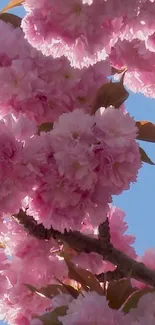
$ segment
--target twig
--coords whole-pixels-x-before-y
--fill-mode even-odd
[[[107,218],[105,222],[101,223],[98,228],[99,234],[98,238],[99,236],[99,238],[103,243],[108,245],[110,242],[110,232],[109,219]]]

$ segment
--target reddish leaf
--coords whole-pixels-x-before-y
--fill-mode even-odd
[[[31,292],[35,293],[37,290],[35,287],[29,284],[24,283],[24,284]]]
[[[30,291],[37,294],[51,299],[52,297],[57,295],[61,293],[66,293],[64,294],[68,293],[68,292],[64,286],[56,284],[52,284],[45,287],[38,288],[40,289],[34,287],[34,286],[28,284],[24,284]]]
[[[0,248],[5,248],[6,247],[1,241],[0,244]]]
[[[4,22],[12,24],[15,28],[18,27],[22,26],[21,25],[21,20],[23,20],[19,17],[13,14],[9,13],[3,13],[1,14],[0,15],[0,20],[3,20]]]
[[[41,320],[43,324],[44,325],[60,325],[62,324],[58,319],[59,316],[64,316],[66,313],[68,307],[66,306],[60,306],[62,307],[58,307],[52,311],[41,316],[35,317]]]
[[[96,97],[93,104],[92,113],[93,115],[100,107],[104,107],[106,108],[111,105],[115,107],[115,108],[119,108],[128,97],[130,95],[124,87],[123,83],[124,73],[120,81],[118,82],[113,83],[111,82],[107,83],[100,87],[100,88],[97,93]]]
[[[53,123],[51,122],[45,122],[47,123],[42,123],[42,124],[38,126],[38,134],[40,134],[42,132],[48,132],[52,130],[53,128]]]
[[[68,244],[64,243],[63,248],[60,253],[59,256],[64,258],[66,261],[70,261],[75,255],[75,252]]]
[[[147,121],[138,121],[137,120],[136,125],[138,128],[138,134],[137,139],[140,140],[150,142],[155,142],[155,124],[152,123]]]
[[[68,276],[72,279],[80,283],[82,287],[85,291],[96,291],[98,294],[103,295],[104,295],[104,291],[101,286],[99,282],[94,275],[90,272],[86,270],[80,269],[82,268],[77,268],[72,262],[65,260],[69,270],[69,272]]]
[[[134,292],[126,301],[123,307],[123,311],[126,313],[127,313],[131,310],[130,309],[136,308],[141,297],[146,294],[150,293],[155,292],[155,289],[153,288],[145,288]]]
[[[155,165],[152,161],[148,156],[144,150],[145,149],[143,149],[140,147],[139,147],[141,158],[142,161],[151,165]]]
[[[78,296],[80,292],[73,287],[67,284],[64,284],[63,282],[56,278],[56,280],[60,283],[63,288],[64,286],[64,291],[65,289],[66,293],[69,293],[72,297],[76,299]]]
[[[128,279],[122,279],[118,281],[113,281],[109,283],[106,295],[107,299],[109,302],[109,304],[110,308],[115,309],[119,309],[124,303],[127,299],[135,290],[131,285],[130,280]]]
[[[11,0],[0,12],[0,14],[5,12],[9,10],[14,8],[14,7],[22,5],[22,3],[25,1],[23,0]]]

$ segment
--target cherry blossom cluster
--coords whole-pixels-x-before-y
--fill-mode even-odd
[[[63,0],[53,1],[41,1],[25,0],[24,5],[28,13],[24,19],[23,18],[22,26],[27,38],[32,45],[43,52],[46,55],[52,55],[56,57],[64,55],[68,57],[73,65],[81,66],[86,65],[93,64],[98,61],[106,58],[110,51],[120,37],[130,32],[130,28],[133,24],[133,20],[137,17],[137,21],[139,20],[140,2],[142,1],[131,1],[126,13],[126,9],[127,1],[102,0],[96,1],[68,0],[64,2]],[[138,28],[142,26],[138,21],[135,32],[138,32]]]
[[[38,295],[33,295],[25,285],[29,284],[37,286],[46,286],[50,283],[51,284],[56,282],[55,278],[62,280],[67,277],[67,268],[63,260],[60,261],[57,254],[59,248],[55,241],[53,240],[46,242],[38,240],[25,232],[22,226],[19,226],[16,221],[11,219],[2,221],[1,222],[1,239],[5,248],[5,252],[0,251],[0,281],[1,285],[0,292],[0,299],[1,319],[4,319],[8,324],[15,325],[25,325],[30,324],[31,320],[33,314],[42,314],[51,307],[51,303],[49,299],[44,299]]]
[[[92,116],[79,109],[69,113],[65,113],[59,117],[58,121],[54,123],[52,131],[47,133],[43,132],[37,136],[37,126],[20,114],[20,119],[16,119],[10,114],[1,121],[0,130],[1,173],[1,229],[0,242],[4,244],[5,252],[1,251],[1,257],[0,280],[1,284],[0,297],[1,315],[10,325],[30,325],[33,315],[40,315],[53,309],[63,303],[64,296],[53,298],[52,305],[50,300],[30,292],[26,284],[43,287],[56,282],[56,279],[68,282],[68,271],[64,260],[59,257],[60,249],[59,245],[53,240],[45,242],[37,239],[26,233],[22,226],[12,219],[11,214],[18,212],[20,207],[26,208],[28,213],[32,215],[38,222],[42,222],[48,228],[53,227],[63,232],[65,228],[77,229],[92,236],[96,236],[96,228],[107,216],[109,220],[112,243],[131,257],[136,258],[135,252],[132,246],[135,237],[123,233],[127,230],[123,211],[107,205],[111,200],[111,195],[120,193],[129,187],[130,183],[136,181],[137,172],[141,165],[138,145],[135,140],[137,131],[134,121],[126,111],[110,107],[106,109],[102,108]],[[82,253],[79,255],[73,254],[72,260],[77,266],[85,267],[96,274],[101,272],[115,269],[115,265],[103,261],[100,255],[93,253],[89,255]],[[65,296],[68,302],[71,302],[71,297]]]
[[[31,47],[25,39],[22,30],[18,28],[14,29],[12,26],[0,21],[0,104],[0,117],[12,113],[18,118],[20,114],[27,116],[31,120],[39,124],[46,122],[54,122],[64,112],[72,111],[75,108],[81,108],[90,113],[92,109],[91,107],[98,88],[107,81],[107,76],[110,75],[110,66],[108,62],[100,62],[88,69],[84,68],[80,70],[72,68],[68,60],[64,57],[56,59],[49,57],[47,58]]]
[[[137,256],[133,246],[135,237],[126,233],[128,227],[124,219],[125,213],[112,205],[112,197],[130,188],[130,184],[136,182],[141,163],[139,145],[136,141],[138,131],[134,120],[126,111],[124,107],[116,108],[112,106],[100,107],[93,115],[93,104],[100,87],[107,83],[113,67],[121,70],[127,68],[124,78],[125,85],[133,91],[143,93],[147,96],[154,97],[155,71],[155,0],[25,0],[24,4],[27,14],[22,20],[22,29],[16,28],[0,20],[0,236],[0,318],[10,325],[40,325],[51,324],[50,320],[44,323],[41,317],[59,307],[66,306],[66,313],[58,318],[61,325],[139,325],[145,324],[154,325],[155,320],[154,305],[154,293],[145,296],[140,299],[137,309],[130,311],[126,316],[122,309],[116,310],[110,308],[105,296],[93,291],[84,291],[75,298],[69,293],[56,293],[52,296],[35,293],[37,289],[64,283],[82,289],[77,281],[72,281],[68,272],[68,266],[63,254],[68,248],[71,263],[96,275],[116,270],[117,265],[102,259],[104,257],[96,253],[79,252],[68,247],[64,243],[53,238],[44,240],[37,238],[24,229],[23,225],[17,223],[15,215],[22,209],[27,216],[32,216],[37,225],[43,224],[45,230],[50,231],[51,227],[62,235],[73,230],[77,230],[91,238],[98,238],[99,233],[98,226],[108,221],[111,245],[131,258],[143,263],[151,269],[155,271],[155,250],[147,250],[143,257]],[[141,289],[147,286],[139,280],[131,279],[132,286]],[[41,128],[43,123],[51,125],[50,131]]]
[[[127,67],[127,72],[125,76],[125,83],[129,89],[135,92],[141,92],[146,96],[154,98],[155,70],[155,25],[154,21],[155,7],[154,0],[130,0],[130,2],[117,0],[96,0],[92,1],[74,0],[68,0],[64,2],[63,0],[40,1],[26,0],[24,4],[27,13],[22,22],[22,27],[27,39],[30,43],[34,47],[41,51],[44,55],[48,56],[52,55],[54,58],[66,56],[74,67],[82,68],[84,66],[92,65],[100,61],[107,61],[116,68]]]
[[[81,325],[86,324],[108,325],[106,324],[115,325],[136,325],[145,324],[147,321],[149,325],[153,325],[155,321],[154,306],[155,294],[148,294],[140,299],[139,303],[136,309],[132,309],[129,314],[125,315],[119,310],[114,310],[109,307],[105,297],[100,295],[95,292],[85,292],[85,295],[79,295],[77,299],[73,299],[68,305],[68,301],[64,296],[64,302],[65,304],[65,299],[68,306],[67,312],[65,316],[59,318],[63,325]],[[39,322],[38,325],[42,325],[42,322]]]
[[[83,324],[88,325],[92,324],[103,325],[108,325],[106,324],[115,325],[137,325],[144,324],[149,321],[149,325],[153,325],[155,320],[154,311],[154,304],[155,294],[147,294],[141,298],[136,309],[132,309],[126,316],[122,311],[109,308],[108,304],[105,297],[100,295],[95,292],[85,292],[76,299],[69,298],[69,295],[60,295],[54,299],[54,304],[57,307],[63,306],[61,305],[67,306],[67,314],[58,318],[62,325],[79,325]],[[43,325],[42,321],[38,319],[34,319],[31,324],[34,325]]]
[[[65,229],[80,229],[82,223],[86,218],[95,226],[97,226],[106,219],[106,215],[109,208],[107,204],[112,202],[112,195],[117,195],[130,188],[130,183],[136,181],[137,173],[141,166],[141,162],[138,143],[135,140],[137,132],[135,121],[131,118],[127,112],[110,107],[106,109],[100,108],[95,115],[91,116],[81,110],[77,109],[72,112],[62,114],[53,126],[53,130],[47,133],[42,131],[40,135],[30,136],[33,131],[33,125],[27,121],[23,121],[27,138],[24,142],[17,139],[23,131],[15,127],[19,124],[19,120],[13,122],[6,116],[6,123],[2,122],[0,126],[1,170],[1,188],[0,201],[1,213],[16,213],[21,206],[28,208],[28,213],[41,223],[48,228],[52,227],[61,231]]]

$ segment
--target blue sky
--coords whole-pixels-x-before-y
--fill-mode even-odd
[[[125,191],[121,195],[114,198],[114,203],[121,208],[126,212],[126,219],[128,222],[129,228],[129,232],[134,234],[136,237],[136,241],[135,246],[137,253],[142,254],[148,247],[152,248],[155,247],[155,238],[154,234],[155,226],[155,216],[154,205],[153,203],[155,199],[155,167],[144,163],[139,173],[138,179],[137,183],[132,185],[129,191]],[[137,120],[149,120],[155,123],[155,100],[147,98],[140,94],[131,94],[126,102],[126,107],[132,116]],[[141,145],[147,153],[152,160],[155,161],[155,143],[149,143],[141,141]]]
[[[138,254],[143,254],[145,249],[155,247],[155,213],[154,209],[155,191],[155,166],[143,164],[138,177],[138,182],[132,185],[130,190],[123,192],[123,194],[114,198],[114,204],[119,207],[123,209],[126,213],[126,219],[128,223],[129,227],[129,233],[135,234],[136,238],[135,247]],[[146,98],[141,94],[131,94],[126,102],[126,107],[130,114],[137,120],[147,120],[151,121],[155,124],[155,100],[153,99]],[[141,142],[141,145],[145,150],[151,159],[155,162],[155,144],[151,143]],[[20,7],[13,11],[18,15],[23,15],[23,11]],[[8,2],[8,0],[0,0],[0,9],[5,6]]]

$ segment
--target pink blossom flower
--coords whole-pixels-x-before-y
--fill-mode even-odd
[[[51,300],[32,293],[24,284],[30,284],[38,289],[52,283],[56,283],[56,278],[62,280],[68,276],[68,270],[64,261],[59,259],[57,255],[60,249],[54,240],[44,241],[39,240],[25,232],[24,228],[12,219],[8,219],[2,227],[2,231],[0,236],[0,240],[5,244],[5,253],[11,257],[8,262],[7,257],[0,251],[0,280],[1,284],[0,297],[0,304],[2,302],[1,313],[5,315],[5,321],[15,325],[22,320],[24,324],[30,324],[32,315],[37,314],[41,314],[51,307]]]
[[[126,111],[122,112],[122,110],[117,110],[113,107],[111,106],[106,109],[105,108],[101,108],[96,112],[95,117],[95,122],[96,124],[94,129],[97,140],[102,141],[107,145],[112,148],[121,147],[127,147],[131,142],[131,140],[136,138],[137,134],[137,127],[136,127],[134,119],[130,117],[130,116]]]
[[[138,144],[133,140],[128,148],[120,149],[113,149],[106,147],[98,145],[95,149],[96,159],[98,159],[98,165],[97,169],[99,172],[100,177],[99,180],[98,185],[100,189],[104,190],[108,189],[111,194],[116,195],[120,194],[124,190],[129,189],[131,181],[132,183],[136,182],[137,176],[138,171],[141,166],[141,161],[140,157]]]
[[[52,302],[52,307],[53,309],[59,307],[63,306],[67,306],[73,299],[73,297],[71,295],[67,294],[58,294],[60,295],[55,295],[57,296],[53,297]]]
[[[107,217],[108,217],[110,229],[111,241],[114,246],[118,249],[126,254],[132,258],[136,258],[136,256],[135,249],[131,246],[133,245],[135,241],[135,237],[132,235],[126,234],[126,232],[128,228],[127,222],[123,219],[125,219],[125,213],[120,209],[114,206],[111,206],[108,213]]]
[[[27,118],[27,117],[20,113],[18,119],[14,116],[11,114],[9,114],[3,118],[5,122],[5,123],[12,131],[13,132],[16,139],[22,141],[26,140],[26,139],[31,137],[35,134],[37,133],[37,127],[35,121],[32,122],[32,121]]]
[[[31,325],[42,325],[42,322],[38,319],[34,318],[31,323]]]
[[[108,267],[110,264],[111,263],[104,262],[102,256],[96,253],[92,253],[94,252],[88,254],[86,253],[81,253],[76,256],[72,258],[72,262],[76,264],[79,268],[86,269],[89,271],[90,271],[95,274],[99,274],[108,270],[109,270]],[[113,269],[115,268],[114,266]]]
[[[6,33],[6,37],[14,43],[14,45],[11,44],[12,48],[17,48],[18,49],[17,53],[10,58],[10,53],[9,46],[3,46],[3,38],[0,37],[0,42],[2,43],[3,53],[0,53],[0,58],[2,62],[0,66],[0,116],[4,116],[13,113],[16,119],[21,119],[21,115],[25,117],[38,124],[45,122],[53,122],[57,120],[60,115],[64,112],[72,111],[77,107],[81,108],[88,112],[91,112],[91,106],[98,88],[107,80],[107,75],[109,75],[111,70],[108,61],[98,63],[92,67],[81,69],[73,69],[70,65],[69,61],[64,57],[55,59],[51,57],[46,57],[31,47],[24,38],[24,35],[20,29],[14,31],[3,22],[1,22],[0,27],[1,34]],[[6,41],[4,45],[8,45]]]
[[[130,5],[127,1],[103,1],[105,0],[93,1],[76,0],[72,1],[68,0],[65,6],[62,0],[56,2],[40,1],[36,4],[33,0],[26,0],[24,4],[27,14],[22,23],[22,27],[29,42],[43,53],[48,56],[52,54],[56,58],[64,55],[68,57],[72,65],[79,67],[88,66],[105,59],[109,54],[112,48],[120,38],[122,40],[126,39],[130,41],[133,39],[145,39],[151,35],[154,31],[155,27],[153,19],[154,7],[152,1],[144,1],[134,0],[130,1]]]
[[[127,87],[134,92],[139,92],[143,93],[146,97],[154,97],[154,93],[153,89],[155,83],[154,72],[155,58],[155,54],[149,45],[149,41],[146,37],[145,40],[134,39],[130,42],[127,40],[119,41],[116,45],[111,52],[110,56],[110,60],[113,65],[118,68],[121,68],[125,66],[127,70],[125,74],[124,82]],[[130,56],[129,53],[133,53]]]
[[[77,299],[75,299],[69,304],[67,312],[67,315],[60,317],[59,318],[63,325],[81,325],[92,324],[96,323],[98,325],[104,325],[124,324],[125,322],[125,316],[119,311],[113,310],[109,307],[105,297],[100,295],[95,292],[88,292],[83,295],[79,295]]]
[[[21,314],[23,313],[19,314],[12,319],[11,324],[12,325],[20,325],[21,324],[26,325],[30,325],[29,319],[26,317]]]
[[[145,322],[149,322],[150,325],[153,325],[155,321],[154,307],[155,295],[154,293],[147,293],[141,297],[138,303],[138,305],[136,309],[131,309],[128,315],[128,317],[130,321],[130,323],[136,325],[141,324],[143,325],[147,323]]]
[[[23,186],[23,191],[19,190],[20,184],[19,186],[18,179],[19,175],[18,174],[18,169],[20,169],[22,150],[22,143],[18,142],[15,137],[11,129],[1,120],[0,123],[0,178],[1,182],[0,189],[0,201],[1,213],[13,213],[17,212],[20,206],[22,200],[25,195],[24,188]]]
[[[120,193],[124,190],[129,188],[131,182],[136,181],[137,172],[141,165],[139,150],[138,146],[135,141],[136,131],[135,122],[130,118],[128,114],[121,110],[116,110],[113,108],[108,108],[107,113],[100,115],[104,122],[99,124],[99,115],[91,116],[85,113],[81,110],[75,110],[72,112],[63,114],[53,126],[53,130],[49,133],[43,133],[39,136],[35,136],[26,142],[23,153],[23,161],[24,165],[35,178],[33,190],[29,195],[29,213],[34,215],[35,219],[44,224],[48,228],[53,227],[62,231],[62,229],[79,228],[82,221],[87,216],[94,226],[104,221],[108,210],[108,205],[111,201],[111,195]],[[123,118],[127,124],[131,122],[127,132],[123,126]],[[114,122],[118,117],[118,123],[115,121],[118,128],[118,132],[113,132],[114,128]],[[113,140],[116,145],[113,149]],[[124,138],[128,139],[124,144]],[[106,132],[102,132],[102,123],[104,131]]]
[[[137,262],[143,263],[150,269],[155,270],[155,250],[153,249],[147,249],[144,253],[144,255],[142,256],[137,256]],[[134,279],[132,279],[132,285],[139,288],[144,288],[148,286],[145,283],[138,281]]]
[[[81,0],[74,0],[74,2],[69,0],[64,4],[62,0],[59,0],[56,4],[53,0],[50,4],[45,0],[44,5],[41,3],[35,8],[35,4],[29,1],[24,4],[27,6],[34,9],[23,19],[22,24],[23,29],[30,43],[39,49],[46,55],[52,55],[56,57],[61,56],[65,54],[75,64],[80,65],[80,61],[82,61],[82,66],[97,62],[97,54],[95,57],[93,52],[94,40],[96,37],[96,48],[102,50],[99,46],[100,42],[99,41],[101,36],[100,25],[101,23],[99,17],[95,20],[95,13],[99,13],[98,5],[97,7],[95,2],[92,5],[82,4]],[[104,58],[106,55],[105,49],[103,52]],[[107,43],[110,38],[105,37]],[[41,26],[41,21],[45,22]],[[89,51],[91,55],[88,55]]]

